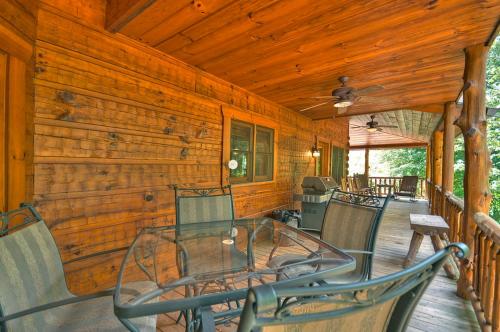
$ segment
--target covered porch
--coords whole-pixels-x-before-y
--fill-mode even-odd
[[[447,329],[498,331],[500,327],[499,223],[486,215],[491,197],[488,188],[489,155],[486,146],[485,95],[485,67],[488,50],[498,34],[499,1],[341,1],[314,1],[164,0],[3,0],[0,7],[0,144],[1,212],[16,210],[22,203],[31,203],[39,213],[56,244],[69,293],[83,296],[116,287],[119,271],[135,239],[147,227],[177,227],[179,212],[176,188],[204,188],[230,188],[232,219],[271,217],[276,210],[301,209],[302,184],[305,177],[324,176],[333,178],[344,190],[353,193],[348,176],[348,150],[415,146],[427,148],[426,177],[418,180],[417,203],[389,202],[375,246],[374,278],[399,271],[410,244],[409,213],[441,215],[450,227],[449,240],[468,244],[473,255],[459,263],[461,272],[458,284],[439,273],[423,297],[409,325],[409,331],[439,331]],[[464,201],[449,193],[453,180],[453,138],[458,129],[464,134],[467,154]],[[369,178],[369,164],[364,171],[375,191],[370,196],[385,196],[401,185],[402,178]],[[181,322],[176,324],[178,316],[158,315],[157,330],[185,329]],[[24,221],[5,222],[0,227],[5,238]],[[435,252],[427,242],[423,243],[417,262]],[[235,323],[216,328],[235,330]]]

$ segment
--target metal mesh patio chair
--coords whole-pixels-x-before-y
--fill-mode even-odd
[[[349,273],[335,277],[335,282],[341,283],[365,280],[371,278],[372,263],[376,239],[380,223],[389,200],[387,197],[379,197],[338,191],[333,193],[326,210],[320,234],[320,238],[324,241],[331,244],[356,258],[356,269]],[[294,255],[284,255],[280,257],[271,258],[268,264],[271,266],[280,266],[291,261],[295,261],[301,258]],[[302,229],[306,231],[316,233],[317,231],[313,229]],[[302,274],[309,271],[301,271]]]
[[[234,210],[231,186],[227,186],[214,188],[181,188],[174,185],[176,208],[176,225],[207,222],[213,221],[234,220]]]
[[[405,330],[411,318],[413,311],[425,290],[447,258],[455,249],[458,257],[468,257],[468,249],[466,245],[459,243],[450,245],[432,256],[406,270],[368,281],[341,285],[317,285],[309,287],[302,287],[290,288],[268,285],[262,285],[249,290],[244,308],[240,318],[238,332],[261,331],[312,331],[381,332],[385,331],[400,332]]]
[[[228,221],[228,231],[232,230],[234,218],[234,207],[232,195],[231,186],[211,188],[181,188],[174,185],[176,205],[176,229],[177,233],[182,232],[182,225],[212,222]],[[178,248],[178,265],[179,271],[182,276],[192,276],[204,271],[200,264],[193,263],[193,258],[202,259],[208,257],[203,254],[207,249],[212,251],[221,253],[229,249],[229,253],[231,256],[231,262],[235,270],[240,270],[249,268],[247,255],[236,248],[236,244],[232,244],[229,248],[220,239],[212,243],[210,248],[202,247],[195,241],[184,241],[184,244]],[[204,282],[192,289],[186,288],[186,294],[199,295],[210,292],[214,289],[231,289],[224,279],[210,282]],[[231,305],[228,301],[228,308],[231,309]],[[239,302],[234,304],[239,307]],[[186,317],[187,323],[189,324],[188,318]],[[219,227],[221,223],[217,223]]]
[[[397,196],[403,196],[410,197],[410,201],[416,201],[416,194],[418,182],[418,176],[403,176],[401,183],[399,187],[394,194],[394,198],[396,199],[400,198]]]
[[[112,298],[113,290],[102,291],[92,295],[78,296],[73,295],[67,288],[61,259],[53,238],[45,223],[32,205],[24,205],[19,209],[8,212],[2,214],[2,226],[0,232],[0,331],[128,331],[114,315]],[[156,316],[134,319],[134,323],[144,331],[156,331]],[[152,286],[146,283],[142,285],[134,285],[134,288]],[[17,223],[16,227],[7,227],[10,221]]]

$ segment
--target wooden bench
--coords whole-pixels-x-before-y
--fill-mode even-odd
[[[405,268],[412,264],[417,254],[423,239],[425,235],[429,235],[431,239],[434,249],[437,252],[445,247],[440,237],[446,237],[449,230],[449,227],[442,217],[435,215],[414,214],[410,214],[410,227],[414,232],[411,241],[409,251],[403,264]],[[443,266],[448,277],[454,279],[458,279],[458,271],[452,259],[448,259]]]

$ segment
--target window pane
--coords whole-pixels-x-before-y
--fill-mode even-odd
[[[253,126],[248,124],[235,121],[232,121],[231,130],[231,147],[230,158],[235,160],[238,162],[238,166],[235,170],[230,170],[230,177],[237,182],[244,182],[252,180],[252,160],[253,154],[252,150],[253,144]]]
[[[256,154],[255,167],[255,175],[257,180],[261,181],[268,180],[272,180],[273,170],[273,155],[271,154],[258,153]]]
[[[273,144],[273,131],[269,129],[260,127],[257,127],[256,138],[256,151],[259,152],[263,152],[270,153],[272,152]]]
[[[256,126],[256,143],[255,166],[255,181],[265,181],[272,180],[273,174],[273,163],[274,132],[272,129]]]
[[[231,156],[230,158],[235,160],[238,162],[238,166],[235,170],[230,170],[230,176],[233,177],[244,177],[246,178],[250,176],[251,162],[251,160],[248,152],[231,151]]]

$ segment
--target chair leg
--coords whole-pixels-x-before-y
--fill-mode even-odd
[[[404,261],[403,266],[405,268],[411,265],[417,254],[421,244],[424,237],[423,235],[419,233],[414,231],[413,234],[411,241],[409,250],[407,255]]]

